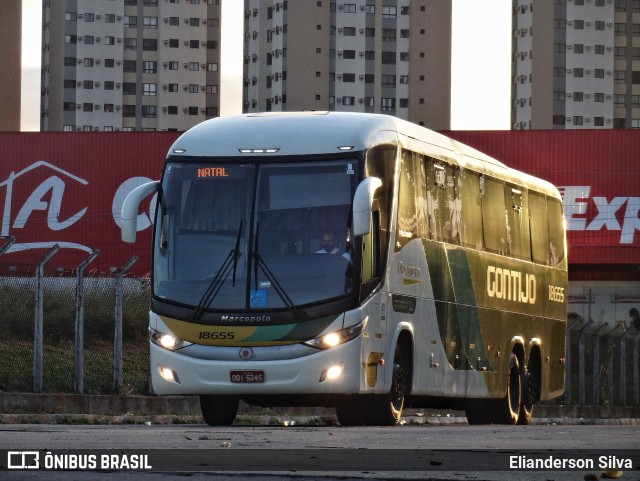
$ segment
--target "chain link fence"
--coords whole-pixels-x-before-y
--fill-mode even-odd
[[[80,278],[71,276],[71,272],[42,270],[40,279],[36,267],[11,265],[6,268],[12,274],[0,276],[0,332],[4,333],[0,340],[0,391],[41,392],[80,392],[88,394],[149,394],[148,357],[148,314],[150,306],[150,278],[122,278],[118,282],[118,272],[103,273],[91,272]],[[41,341],[38,335],[38,302],[42,302]],[[121,334],[116,328],[121,315]],[[116,308],[120,297],[121,313]],[[121,342],[121,349],[116,349],[117,342]],[[81,317],[77,316],[81,304]]]

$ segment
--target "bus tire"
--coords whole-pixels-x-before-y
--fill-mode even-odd
[[[510,357],[509,366],[507,372],[507,392],[505,398],[502,399],[499,405],[501,407],[497,413],[496,424],[504,424],[513,425],[518,423],[519,415],[522,403],[522,375],[520,369],[520,364],[517,356],[513,352]]]
[[[361,426],[364,424],[363,407],[357,403],[352,402],[348,403],[344,403],[336,406],[336,413],[338,421],[341,426]]]
[[[213,426],[227,426],[233,423],[237,414],[239,402],[239,398],[211,395],[200,395],[200,403],[202,415],[206,424]]]
[[[397,345],[394,357],[392,375],[392,384],[389,392],[372,400],[370,405],[364,411],[363,425],[379,425],[388,426],[399,425],[404,407],[406,397],[409,391],[411,371],[411,366],[410,361],[405,352],[400,345]]]
[[[518,424],[525,425],[531,422],[534,404],[540,400],[541,378],[541,366],[539,352],[532,352],[530,354],[527,368],[522,372],[522,394],[521,405],[518,420]]]

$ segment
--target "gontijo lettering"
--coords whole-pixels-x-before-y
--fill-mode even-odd
[[[489,297],[524,303],[535,304],[536,300],[536,280],[534,274],[523,274],[522,272],[500,268],[493,266],[487,266],[487,293]]]

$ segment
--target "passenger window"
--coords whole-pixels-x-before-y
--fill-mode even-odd
[[[462,214],[462,223],[460,227],[460,236],[462,245],[477,249],[483,249],[482,234],[482,217],[479,175],[472,171],[462,170],[460,177],[460,195]]]
[[[528,206],[526,200],[527,194],[527,190],[519,187],[505,185],[505,198],[507,209],[507,241],[511,255],[520,259],[531,260],[530,236],[528,218]]]
[[[565,256],[564,248],[565,244],[564,240],[563,215],[562,204],[558,199],[548,198],[547,204],[549,228],[549,265],[554,266],[558,265],[563,260]]]
[[[483,225],[483,234],[485,246],[488,251],[504,255],[509,255],[506,226],[506,212],[504,190],[503,183],[483,175],[480,179],[480,184],[482,203]]]
[[[549,244],[548,240],[549,236],[547,217],[547,203],[544,195],[536,192],[529,192],[530,226],[532,257],[534,262],[547,265],[549,255]]]

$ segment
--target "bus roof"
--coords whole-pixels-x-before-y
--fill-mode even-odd
[[[168,155],[174,157],[230,157],[306,155],[337,153],[347,151],[363,151],[379,145],[396,145],[427,155],[455,162],[462,167],[493,175],[560,198],[557,189],[550,183],[510,168],[498,160],[436,132],[390,115],[359,113],[315,111],[290,112],[256,113],[210,119],[195,126],[181,135],[170,148]]]

